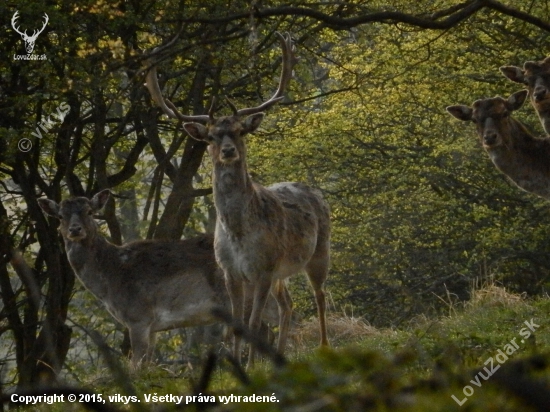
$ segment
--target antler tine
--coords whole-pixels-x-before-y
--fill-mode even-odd
[[[192,122],[207,123],[210,119],[209,115],[183,115],[175,106],[172,102],[162,96],[157,76],[156,65],[151,65],[150,61],[146,61],[147,65],[150,67],[147,73],[145,86],[146,86],[153,100],[163,111],[167,115],[172,118],[177,119],[183,122]]]
[[[209,120],[212,124],[215,122],[214,115],[216,101],[216,97],[214,96],[212,96],[210,108],[209,107],[208,114]]]
[[[239,114],[239,112],[234,103],[227,97],[226,96],[226,100],[232,111],[235,116],[238,116]]]
[[[283,53],[283,57],[282,61],[283,65],[281,72],[278,89],[270,99],[258,106],[249,108],[240,109],[234,114],[241,116],[257,113],[265,110],[277,103],[283,99],[283,94],[291,79],[292,78],[293,68],[297,61],[297,60],[294,54],[295,49],[290,34],[286,32],[286,36],[278,32],[275,33],[279,38]]]

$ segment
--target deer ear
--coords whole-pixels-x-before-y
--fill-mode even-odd
[[[446,109],[451,115],[458,119],[463,121],[467,121],[472,120],[472,117],[473,111],[470,107],[463,105],[456,105],[452,106],[448,106]]]
[[[93,211],[98,211],[102,209],[105,205],[111,194],[110,190],[108,188],[97,193],[91,200],[91,204]]]
[[[524,71],[535,71],[539,69],[540,69],[541,66],[537,63],[539,62],[532,61],[528,61],[524,63]]]
[[[208,141],[208,129],[203,125],[199,123],[193,122],[189,123],[184,123],[183,126],[184,129],[190,137],[200,141]]]
[[[243,134],[252,133],[257,130],[263,120],[265,114],[262,112],[254,114],[253,114],[244,119],[243,126]]]
[[[41,209],[48,215],[53,217],[60,218],[59,213],[59,205],[55,202],[49,199],[37,199],[38,203]]]
[[[509,108],[509,110],[514,111],[520,109],[526,99],[528,94],[528,90],[522,90],[517,92],[510,95],[507,101]]]
[[[514,82],[522,84],[527,84],[524,71],[520,68],[515,66],[504,66],[500,67],[500,69],[501,73],[502,72],[505,77]]]

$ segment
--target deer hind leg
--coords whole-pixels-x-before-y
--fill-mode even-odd
[[[306,271],[311,285],[314,291],[318,314],[320,330],[320,346],[329,346],[326,325],[326,298],[324,288],[324,286],[328,273],[329,260],[328,253],[316,257],[314,256],[306,266]]]
[[[271,287],[271,276],[267,276],[264,278],[260,277],[254,285],[252,310],[249,321],[249,328],[251,333],[258,337],[260,333],[262,319],[262,315]],[[247,368],[250,368],[254,363],[256,350],[255,345],[251,344],[250,347]]]
[[[142,363],[148,361],[148,355],[151,351],[150,346],[151,348],[150,342],[151,334],[149,326],[138,325],[133,327],[129,328],[129,332],[132,351],[132,355],[131,362],[132,369],[137,370]]]
[[[244,302],[245,298],[243,281],[240,279],[236,279],[229,274],[225,273],[225,283],[229,295],[232,311],[232,315],[233,321],[240,325],[244,324],[243,320],[244,310]],[[233,330],[233,355],[237,361],[240,361],[241,345],[241,337],[239,336]]]
[[[145,360],[146,358],[146,362],[152,362],[154,357],[155,346],[156,342],[156,332],[150,332],[149,337],[149,341],[148,348],[147,350]]]
[[[292,299],[288,290],[285,280],[277,280],[272,284],[271,292],[278,304],[279,326],[279,333],[277,345],[277,350],[280,354],[284,354],[292,313],[292,308],[293,306]]]

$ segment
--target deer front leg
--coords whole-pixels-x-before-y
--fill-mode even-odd
[[[232,311],[233,322],[240,324],[244,324],[243,320],[244,310],[244,298],[243,283],[242,279],[236,279],[231,274],[225,273],[225,283],[229,295]],[[233,349],[233,355],[236,360],[240,362],[241,342],[241,337],[239,336],[233,331],[234,338]]]
[[[256,336],[260,336],[261,321],[262,315],[271,287],[271,276],[267,276],[264,278],[260,278],[254,286],[253,299],[253,304],[249,322],[249,326],[250,332]],[[251,368],[253,366],[255,359],[255,347],[252,343],[250,346],[247,368]]]

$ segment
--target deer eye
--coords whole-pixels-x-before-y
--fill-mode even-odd
[[[92,214],[93,216],[93,211],[91,210],[90,210],[86,213],[91,216]]]

